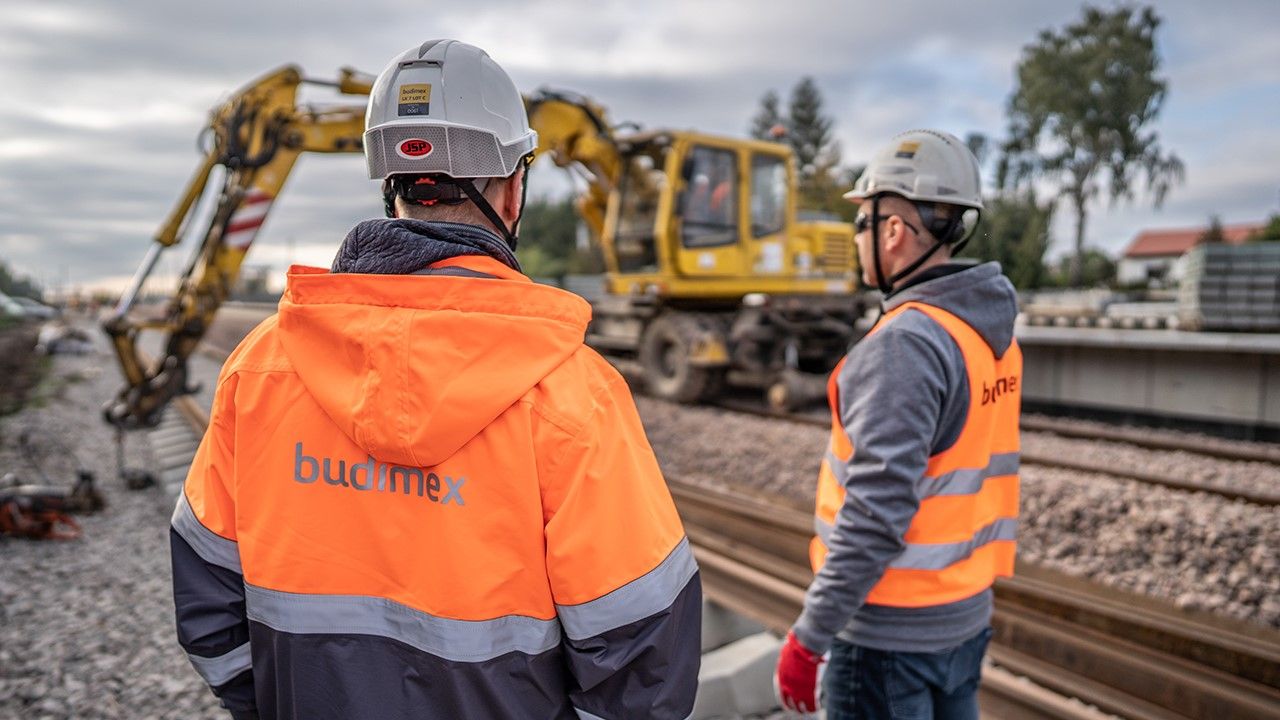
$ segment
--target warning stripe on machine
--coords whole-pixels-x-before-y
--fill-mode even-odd
[[[274,198],[260,190],[254,189],[249,191],[241,205],[232,216],[224,234],[224,243],[228,246],[240,249],[247,249],[255,239],[257,231],[263,223]]]

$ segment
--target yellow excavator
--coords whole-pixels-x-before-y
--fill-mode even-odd
[[[542,90],[525,98],[530,124],[539,134],[538,152],[586,181],[577,208],[592,237],[602,249],[607,270],[602,295],[590,298],[594,313],[587,341],[604,353],[636,359],[650,394],[687,403],[716,396],[728,382],[765,389],[772,405],[788,406],[821,392],[822,380],[854,340],[854,322],[861,312],[852,229],[844,223],[797,221],[795,163],[787,145],[674,130],[624,132],[610,124],[603,107],[577,94]],[[297,103],[298,89],[305,84],[325,85],[350,95],[368,95],[372,78],[345,68],[335,82],[306,79],[298,67],[285,66],[244,87],[212,111],[209,128],[210,148],[179,202],[160,229],[130,287],[104,325],[119,358],[127,384],[103,412],[108,421],[120,427],[153,426],[170,399],[192,391],[186,365],[238,276],[246,252],[301,152],[362,152],[364,104],[319,108]],[[217,167],[223,170],[212,217],[162,319],[138,320],[133,312],[138,293],[163,249],[174,245],[197,216],[197,204]],[[162,357],[144,364],[135,342],[144,328],[168,333]]]

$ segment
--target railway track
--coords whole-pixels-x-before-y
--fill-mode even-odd
[[[1022,431],[1049,432],[1074,438],[1133,443],[1152,450],[1177,450],[1210,455],[1215,458],[1267,462],[1280,462],[1280,451],[1270,447],[1234,448],[1208,440],[1189,441],[1187,446],[1178,445],[1179,440],[1158,437],[1141,431],[1117,427],[1114,432],[1100,433],[1084,427],[1043,418],[1023,418]],[[1083,457],[1065,457],[1024,450],[1021,454],[1021,464],[1059,468],[1078,472],[1102,474],[1185,491],[1205,492],[1264,506],[1280,506],[1280,492],[1261,492],[1250,489],[1207,484],[1131,468],[1123,468]],[[726,410],[828,428],[831,418],[815,413],[777,414],[759,403],[729,399],[717,402],[715,406]]]
[[[984,715],[1001,718],[1053,718],[1057,720],[1098,720],[1100,712],[1140,720],[1280,718],[1280,634],[1265,628],[1183,612],[1162,603],[1108,589],[1027,564],[1019,564],[1018,575],[996,584],[995,632],[982,687]],[[740,492],[711,488],[668,476],[668,482],[700,565],[707,595],[728,608],[753,618],[782,634],[799,614],[810,575],[807,550],[813,530],[810,515]],[[198,435],[207,427],[208,415],[192,397],[176,399],[173,407]]]
[[[989,657],[995,664],[983,677],[983,714],[1001,718],[1048,717],[1075,720],[1096,719],[1102,713],[1153,720],[1180,718],[1280,718],[1280,633],[1210,617],[1192,616],[1148,600],[1108,590],[1033,566],[1019,565],[1019,577],[997,584],[996,635]],[[777,507],[766,499],[713,490],[668,478],[702,569],[707,593],[722,604],[782,633],[798,615],[811,574],[807,566],[807,548],[813,524],[807,513]],[[182,397],[175,406],[191,426],[200,433],[209,420],[194,400]],[[799,416],[786,419],[826,426],[824,418]],[[1115,475],[1114,469],[1089,469]]]
[[[1021,426],[1023,430],[1053,433],[1067,438],[1121,442],[1152,450],[1182,451],[1225,460],[1251,462],[1280,463],[1280,446],[1260,443],[1239,443],[1183,434],[1175,435],[1154,431],[1111,425],[1096,427],[1079,423],[1067,422],[1047,417],[1031,417],[1023,416]]]
[[[1001,717],[1086,717],[1088,709],[1060,698],[1073,697],[1108,714],[1150,720],[1181,718],[1280,718],[1280,634],[1265,629],[1187,613],[1153,601],[1110,590],[1022,563],[1016,577],[999,581],[996,586],[995,637],[989,656],[998,669],[984,680],[984,708]],[[811,578],[807,565],[807,550],[813,522],[806,514],[776,507],[763,500],[733,492],[712,489],[667,478],[702,569],[707,594],[728,607],[756,619],[777,632],[785,632],[802,607],[804,590]],[[1010,674],[1029,679],[1034,685],[1010,681]]]

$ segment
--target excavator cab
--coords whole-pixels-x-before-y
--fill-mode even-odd
[[[618,138],[620,173],[609,199],[601,232],[610,294],[650,294],[683,301],[707,300],[720,303],[754,293],[848,294],[855,288],[852,233],[846,223],[797,223],[795,219],[795,182],[790,150],[785,145],[683,132],[664,132]]]
[[[671,130],[625,132],[609,123],[603,108],[582,95],[543,89],[525,98],[531,125],[539,134],[539,153],[586,181],[578,202],[579,213],[602,250],[607,271],[603,296],[593,299],[593,317],[587,341],[621,361],[636,360],[650,394],[687,403],[715,396],[727,381],[764,388],[772,405],[794,405],[823,392],[825,377],[852,342],[862,300],[856,292],[857,270],[851,226],[838,222],[798,222],[796,209],[797,185],[792,152],[786,144]]]

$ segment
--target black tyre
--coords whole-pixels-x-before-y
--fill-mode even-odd
[[[709,398],[722,391],[725,371],[723,367],[695,367],[688,362],[695,342],[707,332],[694,316],[670,313],[658,317],[647,326],[641,340],[639,355],[648,392],[657,397],[675,402],[690,403]]]

